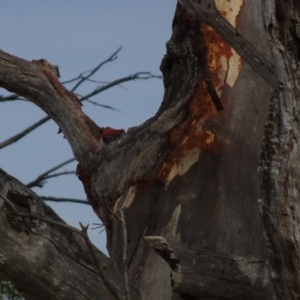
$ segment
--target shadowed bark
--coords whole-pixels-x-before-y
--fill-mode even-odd
[[[147,245],[154,249],[169,265],[172,270],[170,280],[173,292],[191,296],[197,299],[202,299],[206,297],[218,299],[234,299],[238,300],[249,299],[264,300],[266,299],[271,300],[276,298],[269,274],[269,267],[267,263],[252,257],[238,257],[223,253],[219,253],[207,252],[203,249],[195,249],[176,243],[170,243],[163,237],[152,236],[144,238]]]
[[[66,224],[33,192],[27,188],[17,180],[0,169],[0,239],[1,243],[0,252],[0,269],[13,283],[27,299],[43,299],[47,300],[64,299],[125,299],[124,295],[123,280],[119,268],[108,258],[95,248],[97,257],[104,270],[105,276],[111,285],[113,290],[108,289],[98,273],[95,262],[83,238],[78,234],[65,228]],[[137,291],[132,286],[131,293],[132,299],[140,299]],[[16,208],[19,213],[27,214],[27,217],[22,217],[14,213],[12,206]],[[28,217],[32,214],[50,222],[45,222],[40,219]],[[115,297],[112,292],[116,291]],[[62,225],[55,225],[55,222]]]

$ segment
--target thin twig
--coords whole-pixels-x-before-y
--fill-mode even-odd
[[[115,86],[117,86],[124,82],[126,82],[134,80],[147,80],[152,78],[156,78],[161,79],[161,76],[154,75],[149,72],[140,72],[127,76],[121,78],[113,81],[101,86],[102,87],[97,87],[94,91],[81,98],[80,100],[83,101],[96,95],[106,90]]]
[[[10,94],[12,95],[4,96],[0,96],[0,102],[13,101],[17,100],[21,100],[28,101],[28,100],[24,98],[19,95],[15,94]]]
[[[97,103],[97,102],[87,99],[84,100],[87,101],[87,102],[97,106],[101,107],[115,111],[121,112],[121,111],[111,106]]]
[[[63,85],[71,83],[80,79],[81,79],[84,74],[91,72],[91,70],[86,70],[88,71],[85,71],[81,73],[76,77],[62,82]]]
[[[57,177],[64,175],[69,175],[76,174],[76,171],[61,171],[63,172],[54,173],[50,175],[48,175],[46,179]]]
[[[120,210],[120,217],[122,225],[123,246],[123,253],[122,257],[123,263],[124,283],[125,295],[126,300],[130,300],[131,299],[130,294],[129,284],[128,275],[127,255],[127,234],[126,223],[123,210],[121,208]]]
[[[50,120],[50,117],[46,116],[48,117],[45,117],[40,120],[19,133],[0,143],[0,149],[4,148],[5,147],[16,142],[34,130],[49,120]]]
[[[58,202],[64,202],[80,204],[91,205],[87,200],[82,200],[70,198],[66,198],[58,197],[60,198],[49,196],[38,196],[45,201]]]
[[[117,55],[120,51],[121,49],[121,45],[109,58],[102,62],[97,66],[86,76],[81,78],[79,82],[73,87],[71,91],[74,92],[84,81],[88,79],[94,74],[104,65],[109,62],[113,61],[117,59]]]
[[[75,174],[75,171],[67,171],[54,174],[49,174],[64,166],[76,160],[74,159],[76,158],[71,158],[57,165],[38,176],[36,179],[27,184],[26,183],[26,187],[31,188],[35,186],[39,187],[43,187],[43,183],[46,179],[63,175],[70,174]]]
[[[96,225],[97,226],[92,228],[92,230],[98,229],[101,228],[103,229],[98,233],[100,234],[106,229],[105,225],[102,223],[93,223],[94,226]]]
[[[84,75],[88,73],[89,73],[95,69],[94,67],[93,69],[87,70],[81,73],[76,77],[69,80],[63,81],[62,83],[63,85],[71,83],[80,79],[84,78]],[[87,81],[91,81],[91,79],[87,79]]]
[[[105,273],[105,271],[104,269],[97,258],[94,246],[91,242],[88,236],[87,230],[89,225],[85,226],[80,222],[78,223],[80,224],[82,231],[82,235],[91,253],[95,263],[98,270],[98,272],[102,280],[106,286],[115,297],[116,299],[121,300],[122,300],[122,298],[114,285],[110,282]]]

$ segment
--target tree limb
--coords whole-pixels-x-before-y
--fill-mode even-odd
[[[25,97],[37,105],[47,113],[57,124],[70,144],[76,159],[84,165],[88,158],[92,157],[94,152],[100,147],[99,143],[92,131],[91,125],[86,115],[82,112],[79,100],[71,93],[64,88],[52,71],[50,64],[44,60],[30,62],[8,54],[0,50],[0,86]]]
[[[82,102],[86,100],[94,105],[96,102],[92,102],[89,98],[93,97],[104,91],[119,85],[125,82],[137,80],[144,80],[153,78],[157,78],[161,79],[161,76],[154,75],[148,72],[139,72],[121,78],[104,84],[98,87],[91,92],[84,96],[80,96],[80,101]],[[35,129],[37,128],[51,119],[49,116],[47,116],[38,121],[19,133],[0,143],[0,149],[12,144],[17,141],[24,137]],[[118,110],[108,105],[98,104],[98,106],[105,108],[116,110]],[[9,98],[16,100],[19,95],[14,94],[6,97]],[[1,97],[0,100],[1,102]]]
[[[0,238],[1,242],[0,255],[0,270],[22,293],[28,299],[43,299],[47,300],[64,299],[115,299],[95,271],[94,261],[91,257],[84,241],[75,231],[80,231],[75,228],[70,233],[69,227],[56,215],[52,209],[42,202],[38,196],[15,179],[0,169]],[[114,263],[92,245],[96,257],[101,263],[106,277],[119,293],[119,299],[125,299],[123,289],[123,277]],[[139,299],[137,292],[131,286],[131,292],[134,299]],[[4,197],[7,201],[3,201]]]

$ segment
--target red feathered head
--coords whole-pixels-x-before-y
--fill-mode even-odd
[[[104,143],[107,144],[108,144],[120,137],[121,135],[125,133],[125,130],[121,129],[114,129],[110,127],[106,127],[102,132],[101,136]]]

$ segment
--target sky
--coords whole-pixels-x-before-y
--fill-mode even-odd
[[[0,19],[0,49],[9,53],[28,60],[46,58],[50,63],[59,65],[62,82],[78,76],[82,72],[93,68],[108,57],[121,46],[122,47],[117,60],[105,65],[95,77],[97,81],[108,82],[141,71],[148,71],[156,75],[161,75],[159,68],[162,59],[166,51],[165,46],[171,35],[171,27],[176,4],[176,0],[141,0],[123,1],[95,0],[83,1],[75,0],[69,1],[53,0],[49,1],[31,0],[3,0],[1,4]],[[127,129],[139,125],[155,114],[162,100],[163,94],[163,82],[159,79],[130,82],[101,93],[92,100],[100,104],[112,106],[120,111],[108,110],[85,102],[82,110],[100,126],[108,126]],[[0,167],[24,183],[28,183],[47,170],[72,157],[72,152],[67,142],[61,134],[57,134],[58,126],[51,120],[16,143],[0,150]],[[44,117],[45,113],[32,103],[23,101],[0,102],[0,143]],[[73,173],[72,175],[49,179],[43,188],[32,188],[38,195],[71,198],[86,200],[86,197],[81,183]],[[78,204],[46,202],[69,224],[79,228],[79,222],[87,224],[100,223],[90,206]],[[89,231],[91,240],[102,251],[107,253],[105,233],[95,229]],[[85,95],[97,86],[91,83],[82,86],[77,92],[81,95]],[[77,163],[72,163],[59,171],[74,171]],[[10,94],[0,88],[0,95],[4,96]],[[70,89],[73,85],[65,85]]]

